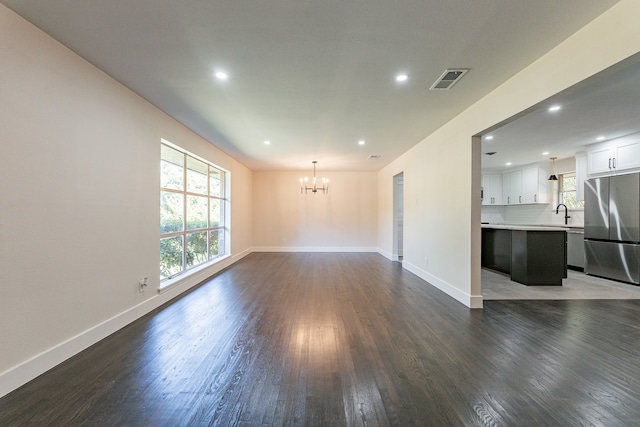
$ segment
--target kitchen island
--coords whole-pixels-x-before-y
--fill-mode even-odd
[[[567,228],[560,227],[482,224],[482,255],[481,266],[508,274],[513,281],[526,285],[545,286],[562,286],[562,278],[567,278],[567,255],[566,250]]]

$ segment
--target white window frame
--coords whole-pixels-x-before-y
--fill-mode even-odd
[[[163,278],[161,271],[161,265],[159,259],[160,289],[167,287],[178,279],[182,279],[195,272],[221,261],[229,256],[230,239],[229,220],[229,214],[230,208],[229,204],[230,172],[208,160],[196,155],[169,141],[161,138],[161,144],[177,151],[184,155],[183,172],[183,179],[184,185],[182,190],[163,188],[160,174],[159,193],[175,193],[183,196],[183,223],[182,230],[163,233],[160,229],[159,240],[178,236],[182,237],[182,270]],[[210,219],[211,209],[207,207],[207,227],[187,230],[187,196],[206,197],[210,200],[219,200],[221,220],[217,226],[212,226]],[[187,191],[187,177],[188,171],[187,162],[188,156],[208,165],[207,184],[207,195]],[[191,234],[205,232],[207,236],[207,260],[194,265],[187,265],[187,236]],[[212,167],[221,173],[221,195],[217,196],[211,194],[211,181],[209,175]],[[213,257],[208,253],[210,247],[209,240],[211,230],[219,233],[218,254]]]
[[[558,192],[558,199],[559,203],[565,203],[564,198],[564,192],[572,192],[577,194],[577,190],[564,191],[564,180],[566,176],[572,177],[576,179],[576,186],[577,182],[576,171],[572,172],[568,172],[560,174],[559,173]],[[577,211],[585,209],[582,207],[574,207],[576,206],[570,207],[568,205],[568,209]]]

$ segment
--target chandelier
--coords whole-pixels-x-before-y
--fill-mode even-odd
[[[312,186],[310,187],[307,186],[308,182],[308,177],[300,178],[300,185],[301,193],[307,194],[310,190],[312,194],[316,194],[319,190],[324,194],[328,194],[329,188],[328,186],[329,180],[325,178],[322,178],[322,186],[320,187],[317,186],[316,175],[316,167],[317,161],[312,161],[313,165],[313,175]]]

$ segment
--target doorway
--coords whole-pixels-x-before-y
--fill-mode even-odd
[[[404,185],[403,171],[393,177],[393,249],[392,260],[402,262],[403,256],[403,216],[404,194],[403,184]]]

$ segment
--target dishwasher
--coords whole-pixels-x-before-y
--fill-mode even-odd
[[[572,229],[567,232],[567,267],[574,270],[584,271],[585,261],[584,238],[584,229]]]

